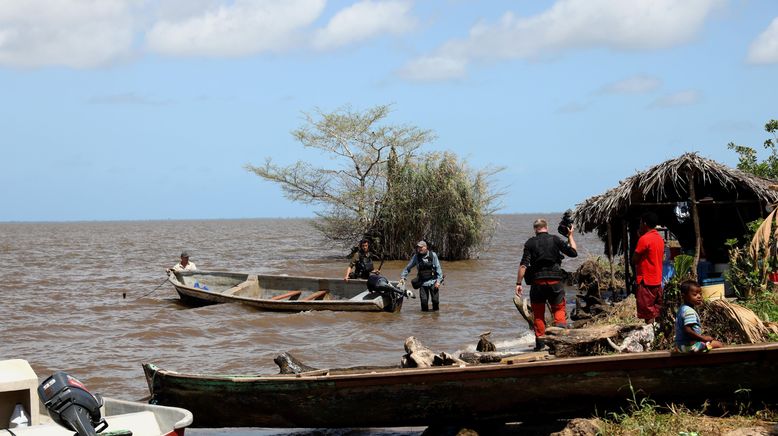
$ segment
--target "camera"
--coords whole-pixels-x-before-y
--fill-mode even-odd
[[[560,234],[566,237],[569,235],[571,228],[573,224],[572,214],[572,210],[568,209],[564,213],[561,218],[560,223],[557,229]]]

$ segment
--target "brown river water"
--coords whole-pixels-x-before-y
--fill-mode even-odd
[[[539,215],[500,215],[498,228],[489,246],[474,260],[442,263],[446,279],[441,291],[441,311],[421,313],[418,299],[407,300],[400,314],[331,312],[273,313],[230,304],[193,308],[182,307],[172,286],[167,283],[155,290],[165,279],[164,269],[175,264],[182,249],[188,250],[198,269],[334,277],[342,277],[347,265],[346,252],[321,241],[308,219],[38,223],[0,223],[0,338],[2,345],[1,359],[26,358],[41,379],[60,369],[78,377],[92,392],[133,401],[149,395],[140,363],[152,362],[163,368],[184,372],[261,374],[279,372],[272,358],[285,350],[307,364],[318,368],[397,364],[404,353],[403,342],[411,335],[433,350],[454,353],[474,350],[480,333],[488,330],[497,348],[527,348],[535,341],[512,303],[516,271],[524,242],[532,233],[531,222]],[[601,255],[604,247],[594,234],[577,235],[579,258],[565,260],[562,267],[571,272],[587,257]],[[396,281],[406,261],[394,261],[383,264],[382,274]],[[544,214],[554,229],[561,213]]]

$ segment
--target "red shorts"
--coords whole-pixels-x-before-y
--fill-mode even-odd
[[[653,320],[659,316],[662,303],[662,296],[663,292],[661,284],[653,286],[641,282],[637,287],[636,297],[637,313],[637,317],[644,320]]]

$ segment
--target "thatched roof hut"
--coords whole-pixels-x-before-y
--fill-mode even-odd
[[[742,237],[746,231],[746,224],[767,214],[769,205],[778,201],[778,193],[768,188],[776,182],[740,171],[693,153],[687,153],[624,179],[618,186],[578,204],[574,212],[574,219],[577,229],[582,232],[596,231],[605,243],[607,254],[630,253],[635,244],[640,215],[648,210],[658,214],[660,224],[668,228],[677,238],[684,250],[693,250],[715,263],[728,261],[724,243],[727,239]]]

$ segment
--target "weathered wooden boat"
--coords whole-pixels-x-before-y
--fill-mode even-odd
[[[46,409],[40,400],[37,389],[39,380],[27,361],[20,359],[0,360],[0,421],[3,427],[7,427],[17,407],[24,409],[24,419],[20,419],[21,413],[15,420],[14,425],[25,420],[27,425],[20,425],[10,429],[8,433],[20,436],[73,436],[74,430],[67,429],[50,418]],[[183,436],[187,427],[192,423],[192,414],[186,409],[102,397],[103,405],[99,412],[107,427],[107,433],[122,434],[131,434],[135,436]]]
[[[171,272],[168,278],[185,304],[198,306],[221,303],[238,303],[248,305],[257,309],[269,311],[302,311],[321,310],[344,311],[377,311],[400,312],[404,296],[401,292],[372,292],[367,290],[367,280],[351,280],[347,282],[341,279],[274,275],[263,275],[228,272],[214,272],[194,271],[192,272]]]
[[[409,426],[481,421],[498,422],[525,422],[540,419],[588,416],[625,406],[634,393],[639,396],[646,395],[658,402],[700,404],[707,400],[714,404],[734,401],[737,392],[748,392],[749,400],[778,401],[778,342],[764,345],[731,346],[703,354],[674,354],[666,351],[571,358],[508,364],[495,364],[455,367],[322,370],[290,375],[227,375],[187,374],[161,369],[152,364],[143,365],[153,403],[187,408],[193,411],[195,418],[194,426],[213,427],[228,426],[326,428],[350,427]]]

